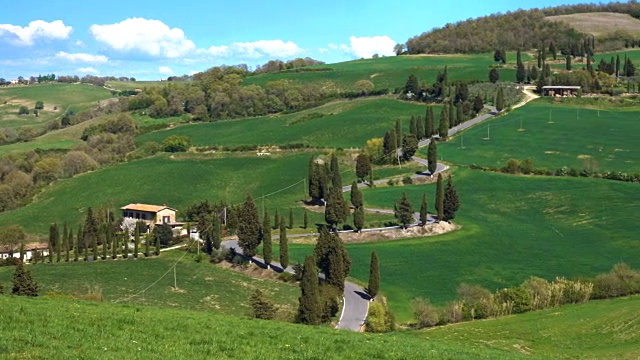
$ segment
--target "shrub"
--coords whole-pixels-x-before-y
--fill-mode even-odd
[[[403,184],[406,185],[411,185],[413,182],[412,178],[409,176],[405,176],[402,180]]]
[[[464,316],[463,309],[464,308],[463,303],[458,301],[454,301],[447,304],[445,308],[441,317],[441,323],[456,323],[460,322],[464,320]]]
[[[440,322],[440,318],[438,309],[433,305],[432,305],[428,299],[420,298],[416,298],[411,303],[413,311],[414,316],[417,321],[417,327],[420,328],[430,327],[434,326]]]
[[[330,285],[324,285],[320,286],[320,301],[322,309],[321,312],[321,322],[324,323],[328,322],[335,316],[336,316],[339,310],[339,299],[342,294],[338,289]]]
[[[12,284],[12,294],[20,296],[31,296],[33,297],[38,296],[38,286],[33,278],[29,269],[25,268],[21,261],[16,267],[13,277]]]
[[[296,263],[296,264],[292,266],[294,273],[294,277],[296,281],[301,281],[302,279],[302,274],[303,268],[302,264],[298,263]]]
[[[271,320],[275,317],[276,313],[276,309],[274,305],[270,301],[266,299],[263,293],[260,289],[256,289],[251,295],[250,300],[252,311],[251,316],[254,318],[266,320]]]
[[[462,283],[458,288],[458,294],[462,301],[464,306],[463,309],[465,319],[482,319],[494,316],[495,312],[495,305],[493,301],[493,296],[489,290],[477,285],[470,285]]]
[[[231,250],[225,247],[221,247],[221,249],[220,250],[212,249],[212,253],[210,258],[210,262],[216,264],[220,263],[225,260],[230,262],[233,258],[234,257],[230,257],[230,254]]]
[[[494,297],[495,302],[501,315],[516,314],[523,313],[531,310],[531,297],[529,292],[525,289],[521,287],[504,288],[496,293]]]
[[[296,282],[296,280],[295,275],[287,272],[282,272],[278,275],[278,279],[281,281],[289,283]]]
[[[593,289],[593,283],[577,280],[574,281],[563,278],[556,278],[553,284],[562,287],[561,304],[572,304],[585,302],[589,300],[591,296]]]
[[[169,152],[173,153],[178,152],[184,152],[188,150],[191,146],[191,140],[189,137],[176,135],[172,135],[167,138],[163,141],[163,149],[165,152]]]
[[[622,296],[633,294],[640,293],[640,272],[634,270],[624,263],[620,263],[615,265],[611,272],[600,275],[595,278],[592,298],[606,298]]]
[[[395,329],[395,321],[394,317],[388,309],[384,301],[378,301],[370,303],[369,310],[366,322],[366,332],[382,333],[392,331]]]

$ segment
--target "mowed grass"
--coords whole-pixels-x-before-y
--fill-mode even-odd
[[[274,73],[245,77],[244,84],[256,84],[265,87],[269,82],[281,80],[290,80],[297,83],[314,83],[319,84],[331,82],[341,90],[359,90],[355,85],[357,81],[364,80],[371,81],[376,89],[387,89],[391,91],[405,86],[408,76],[412,74],[418,77],[419,81],[431,84],[435,81],[438,72],[443,72],[446,65],[450,80],[479,80],[488,81],[490,66],[494,65],[493,54],[473,54],[473,55],[413,56],[400,56],[384,57],[376,59],[363,59],[333,64],[317,65],[309,69],[325,69],[329,71],[306,71],[287,73]],[[515,77],[515,69],[510,66],[499,70],[502,79],[510,79]],[[515,53],[508,53],[509,62],[515,65]],[[529,55],[523,54],[523,60],[529,60]]]
[[[275,155],[268,157],[258,157],[254,155],[219,158],[214,156],[190,154],[172,156],[164,155],[120,164],[71,178],[58,181],[44,189],[30,205],[0,214],[0,225],[20,224],[31,234],[47,234],[51,223],[68,223],[74,226],[83,221],[87,207],[109,207],[117,209],[130,203],[166,204],[179,210],[178,217],[182,217],[187,207],[199,201],[219,202],[224,201],[230,204],[240,204],[248,193],[252,195],[258,207],[268,209],[273,217],[276,207],[288,223],[289,208],[294,209],[294,226],[301,226],[303,217],[302,201],[306,190],[305,183],[309,158],[315,153],[304,153]],[[311,228],[316,223],[324,223],[324,213],[309,211]],[[390,220],[391,216],[381,216],[369,219],[378,223]]]
[[[485,122],[458,135],[447,142],[438,144],[439,155],[444,161],[460,164],[474,164],[495,167],[504,167],[509,159],[532,159],[535,167],[555,170],[564,166],[578,169],[592,168],[599,172],[610,171],[618,171],[632,173],[640,173],[640,142],[636,137],[637,130],[640,126],[640,118],[637,107],[616,110],[605,104],[606,108],[599,110],[594,105],[589,108],[552,103],[548,100],[541,99],[499,118]],[[426,147],[419,152],[426,156]]]
[[[461,207],[454,221],[462,228],[444,235],[404,240],[346,245],[352,261],[351,276],[365,284],[368,280],[370,253],[375,249],[380,256],[381,280],[381,291],[389,298],[390,304],[401,322],[412,320],[410,301],[417,296],[429,298],[439,306],[456,298],[456,289],[461,283],[478,284],[493,290],[519,284],[530,276],[539,276],[550,280],[558,276],[574,277],[593,276],[607,271],[618,262],[623,261],[634,267],[640,267],[640,243],[633,220],[640,215],[640,194],[636,184],[581,178],[526,177],[457,169],[453,178],[460,197]],[[403,187],[388,187],[363,190],[365,207],[390,208],[406,191],[417,212],[423,192],[427,194],[428,208],[433,212],[435,185],[416,185]],[[300,260],[313,251],[313,246],[295,245],[289,250],[294,258]]]
[[[539,356],[551,359],[574,359],[578,358],[601,359],[640,359],[640,297],[633,297],[596,301],[583,304],[566,306],[488,321],[471,322],[421,332],[427,342],[437,342],[450,340],[507,351],[519,352],[531,356]]]
[[[385,132],[394,126],[396,119],[402,119],[405,131],[408,131],[409,119],[412,115],[425,117],[426,105],[399,101],[387,98],[371,98],[348,101],[338,101],[312,109],[289,115],[273,116],[179,126],[173,129],[154,132],[140,136],[137,141],[141,143],[149,141],[161,142],[172,134],[190,137],[194,146],[278,145],[296,143],[302,143],[317,147],[340,147],[344,148],[357,147],[364,147],[366,140],[376,137],[383,137]],[[436,117],[439,112],[439,107],[436,112]]]
[[[484,345],[471,345],[457,341],[425,341],[422,337],[403,332],[377,335],[334,330],[330,328],[289,324],[275,321],[252,320],[207,312],[157,308],[148,306],[122,305],[38,298],[32,299],[4,296],[0,296],[0,306],[3,310],[0,332],[0,352],[5,359],[59,359],[82,358],[119,359],[127,358],[214,359],[323,359],[411,359],[427,354],[432,359],[541,359],[520,354],[512,349],[508,351],[491,349]]]
[[[298,285],[256,278],[244,274],[214,266],[205,260],[199,263],[194,260],[195,254],[189,253],[179,250],[168,251],[155,258],[123,259],[91,262],[64,262],[64,255],[61,263],[28,265],[40,287],[40,294],[60,294],[81,295],[100,288],[106,302],[124,303],[156,306],[166,308],[177,308],[209,311],[238,316],[244,316],[250,313],[250,296],[256,288],[262,290],[267,298],[289,313],[293,312],[297,305],[299,290]],[[14,267],[0,267],[0,281],[6,288],[10,285]],[[177,261],[176,276],[178,289],[174,289],[174,280],[172,267]]]

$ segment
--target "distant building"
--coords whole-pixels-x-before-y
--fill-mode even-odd
[[[17,79],[12,79],[11,81],[10,79],[10,84],[12,85],[16,85],[20,83],[21,82]]]
[[[166,224],[174,228],[176,227],[180,227],[184,224],[180,222],[176,222],[176,216],[177,210],[176,210],[165,205],[159,206],[157,205],[141,204],[136,203],[127,205],[121,208],[123,218],[128,218],[143,221],[151,228],[156,225]]]
[[[543,96],[568,96],[572,97],[577,95],[581,88],[581,86],[543,86],[542,88]]]
[[[37,250],[41,256],[48,256],[48,243],[30,243],[24,245],[24,261],[30,261],[34,256],[34,254]],[[20,258],[20,251],[19,247],[15,249],[7,247],[0,247],[0,259],[15,258]]]

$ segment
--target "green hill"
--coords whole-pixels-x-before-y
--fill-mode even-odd
[[[118,359],[125,358],[152,358],[159,357],[177,359],[339,359],[347,356],[351,359],[410,359],[427,355],[431,359],[518,359],[609,358],[632,359],[638,357],[638,298],[630,298],[594,302],[494,320],[461,324],[422,332],[400,332],[379,335],[363,334],[275,322],[244,319],[205,312],[137,306],[108,304],[39,298],[34,299],[0,296],[4,323],[18,325],[0,327],[2,356],[9,359],[40,358],[57,359],[80,358]]]

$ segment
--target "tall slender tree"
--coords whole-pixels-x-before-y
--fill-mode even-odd
[[[441,112],[440,117],[439,128],[438,133],[441,139],[446,140],[448,136],[449,125],[448,121],[449,117],[448,112],[448,106],[443,106]]]
[[[502,87],[499,87],[497,92],[495,104],[497,111],[502,111],[505,107],[505,105],[504,92]]]
[[[396,149],[399,147],[402,142],[402,127],[401,120],[399,119],[397,119],[395,123],[395,127],[396,145]]]
[[[428,211],[427,204],[426,195],[427,194],[423,193],[420,210],[420,222],[422,226],[426,225],[428,216]]]
[[[425,138],[430,138],[435,135],[436,135],[435,124],[434,114],[433,107],[428,105],[427,110],[426,120]]]
[[[145,257],[149,257],[150,255],[150,245],[151,239],[150,234],[146,234],[145,237],[145,246],[144,255]]]
[[[350,199],[351,203],[355,209],[359,208],[363,206],[363,202],[362,193],[359,189],[357,185],[356,181],[353,181],[351,186],[350,197]]]
[[[364,227],[365,220],[364,215],[364,209],[362,208],[356,208],[354,211],[354,225],[355,229],[359,232],[361,232]]]
[[[110,226],[106,225],[100,236],[102,248],[102,255],[101,257],[103,261],[107,259],[107,254],[108,244],[110,240],[110,233],[108,230]]]
[[[452,181],[451,175],[449,175],[447,179],[447,184],[446,188],[444,192],[443,207],[443,213],[445,221],[449,221],[454,219],[456,213],[460,206],[459,197],[455,188]]]
[[[435,139],[432,138],[428,146],[427,156],[428,164],[428,170],[431,176],[432,176],[434,175],[437,168],[437,156],[438,158],[437,149],[437,145]]]
[[[72,242],[73,237],[71,233],[70,235],[69,229],[66,222],[63,225],[63,241],[65,253],[65,262],[69,262],[70,260],[70,249],[71,247],[70,242]]]
[[[308,212],[306,208],[305,208],[303,212],[303,228],[306,229],[308,228],[309,223]]]
[[[79,259],[80,245],[81,237],[81,233],[82,229],[80,224],[78,230],[78,232],[75,238],[73,236],[72,230],[70,233],[70,239],[74,239],[75,246],[74,247],[74,260],[76,263]]]
[[[571,71],[572,69],[572,59],[570,55],[567,55],[566,58],[566,69],[567,71]]]
[[[401,199],[395,204],[394,209],[394,213],[397,220],[399,221],[403,228],[407,228],[413,221],[413,209],[411,203],[407,197],[406,192],[403,192]]]
[[[424,138],[425,138],[425,123],[422,119],[422,118],[418,116],[416,120],[416,137],[420,140]]]
[[[370,266],[370,272],[368,285],[367,290],[368,293],[371,298],[375,298],[379,292],[380,282],[379,259],[376,251],[372,251],[371,255]]]
[[[294,209],[290,208],[289,215],[289,220],[288,227],[289,229],[293,229],[294,223],[294,217],[293,210]]]
[[[238,220],[238,226],[237,230],[238,244],[242,250],[244,255],[251,257],[256,256],[256,250],[261,241],[260,237],[261,233],[261,223],[258,211],[253,199],[250,195],[246,195],[245,202],[241,205]]]
[[[135,228],[134,235],[134,258],[138,258],[139,247],[140,241],[140,230],[138,225],[137,223]],[[187,225],[187,235],[191,240],[191,227],[189,223]],[[197,246],[201,246],[199,244],[199,242]]]
[[[94,216],[93,211],[90,206],[87,210],[83,232],[86,248],[90,245],[92,246],[94,261],[97,257],[98,250],[97,248],[98,226],[98,222]]]
[[[359,154],[356,159],[356,176],[360,182],[363,182],[366,177],[371,173],[371,162],[369,157],[365,154]]]
[[[120,245],[120,241],[118,235],[116,234],[115,233],[113,237],[112,235],[111,244],[111,257],[113,260],[117,259],[118,253],[118,249]]]
[[[266,265],[269,266],[272,261],[272,240],[270,220],[268,210],[265,210],[263,217],[262,231],[263,231],[262,239],[263,243],[263,258]]]
[[[275,211],[274,215],[274,219],[273,230],[278,229],[279,224],[280,220],[280,218],[278,208],[276,208]]]
[[[320,232],[314,251],[314,255],[317,267],[325,274],[325,279],[328,284],[337,288],[344,291],[344,282],[351,268],[351,262],[343,243],[338,234],[329,232],[325,227]]]
[[[302,278],[300,283],[301,293],[299,300],[299,306],[297,318],[298,322],[305,324],[314,325],[320,324],[322,313],[318,280],[318,276],[314,258],[308,255],[305,259],[302,274]]]
[[[438,222],[443,221],[444,219],[444,190],[442,180],[442,175],[440,172],[437,179],[436,196],[435,195],[436,201],[435,205],[437,212]]]
[[[60,237],[60,232],[57,226],[57,222],[55,225],[56,229],[55,240],[54,239],[55,244],[56,258],[56,262],[60,262],[61,258],[62,244]]]
[[[48,262],[51,263],[53,262],[53,255],[56,248],[56,238],[60,237],[59,236],[58,233],[57,224],[55,223],[50,225],[49,233],[48,248]]]
[[[124,259],[128,259],[129,251],[129,242],[130,244],[129,238],[129,234],[125,232],[123,232],[123,233],[118,236],[121,236],[122,238],[123,250],[122,254],[122,258]]]
[[[279,232],[279,257],[280,263],[283,269],[283,270],[287,268],[289,264],[288,244],[286,227],[284,225],[284,218],[279,221],[280,234]]]

